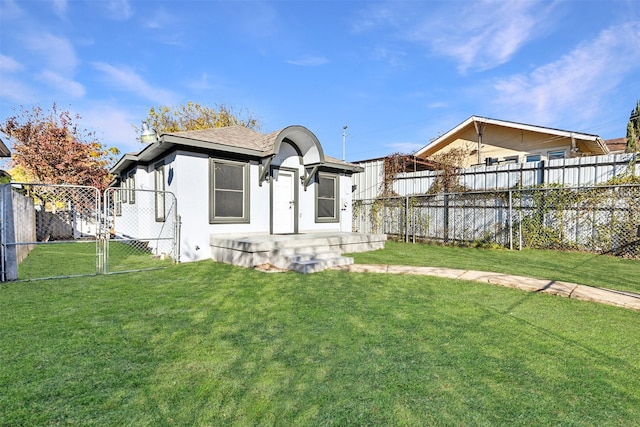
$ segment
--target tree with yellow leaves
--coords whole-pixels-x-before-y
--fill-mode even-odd
[[[210,107],[189,101],[187,104],[176,107],[162,106],[156,107],[152,107],[146,120],[150,127],[154,129],[159,133],[164,133],[195,130],[202,130],[206,129],[240,125],[252,129],[259,130],[261,126],[259,120],[251,114],[243,111],[237,112],[223,104]]]

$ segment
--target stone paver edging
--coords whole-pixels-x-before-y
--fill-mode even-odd
[[[594,287],[567,282],[555,281],[498,273],[446,268],[387,265],[352,264],[333,268],[334,269],[353,272],[374,273],[403,274],[422,275],[465,280],[476,281],[519,289],[532,292],[539,292],[582,300],[602,303],[640,311],[640,295],[636,294]]]

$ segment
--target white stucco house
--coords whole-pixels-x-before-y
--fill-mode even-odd
[[[236,126],[156,135],[143,124],[143,137],[151,137],[152,142],[137,153],[124,155],[112,168],[117,184],[129,189],[168,191],[175,195],[181,226],[179,247],[182,261],[192,261],[210,258],[214,260],[249,266],[270,260],[266,255],[282,249],[276,241],[289,242],[300,240],[300,246],[311,246],[299,236],[311,237],[321,233],[326,238],[330,234],[343,237],[334,247],[346,251],[370,250],[384,246],[384,239],[378,235],[374,244],[369,237],[352,233],[352,174],[363,170],[359,166],[327,156],[316,136],[304,126],[291,126],[266,134],[241,126]],[[161,222],[163,215],[156,213],[156,222]],[[266,250],[263,243],[268,240],[270,245]],[[346,238],[358,240],[349,243]]]

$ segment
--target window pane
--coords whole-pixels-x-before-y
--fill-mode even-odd
[[[127,198],[128,192],[127,188],[128,184],[128,180],[127,179],[123,179],[121,185],[122,191],[121,198],[122,202],[126,203],[128,199]]]
[[[548,156],[549,160],[556,159],[564,159],[565,157],[565,151],[563,150],[561,151],[552,151],[548,153]]]
[[[211,159],[210,164],[210,171],[209,218],[210,223],[240,223],[249,222],[248,208],[249,204],[249,192],[247,175],[248,171],[248,163],[231,162],[221,161]]]
[[[541,155],[537,154],[535,155],[527,155],[526,157],[526,161],[529,162],[534,162],[541,161]]]
[[[318,197],[327,198],[335,198],[335,178],[319,177]]]
[[[215,190],[215,199],[214,203],[215,209],[214,213],[215,217],[230,217],[243,218],[243,211],[244,197],[243,192],[219,190]]]
[[[226,189],[243,191],[244,183],[244,166],[231,165],[220,163],[215,163],[215,185],[216,189]]]
[[[165,188],[164,181],[164,166],[160,166],[155,172],[155,201],[156,221],[165,221],[165,203],[164,192]]]
[[[318,218],[335,218],[335,201],[332,199],[318,199]]]
[[[135,203],[135,175],[131,174],[129,178],[129,203]]]

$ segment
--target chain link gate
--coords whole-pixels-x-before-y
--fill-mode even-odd
[[[179,224],[177,212],[177,202],[175,196],[169,192],[135,189],[122,189],[110,188],[105,191],[103,207],[106,229],[104,257],[102,263],[104,273],[129,271],[162,267],[179,260]]]
[[[85,186],[11,183],[0,187],[0,240],[1,280],[30,280],[81,276],[148,269],[162,268],[173,262],[179,261],[179,225],[176,200],[172,193],[127,189],[107,189],[102,196],[97,188]]]

